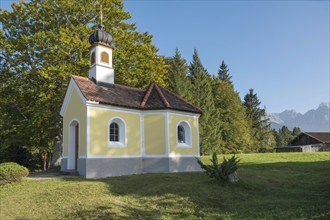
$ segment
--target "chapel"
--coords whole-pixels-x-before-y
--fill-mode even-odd
[[[81,176],[88,178],[96,178],[153,172],[180,172],[201,171],[196,159],[200,157],[199,134],[199,119],[202,111],[180,97],[155,83],[151,83],[148,87],[143,89],[120,85],[115,83],[115,73],[112,60],[114,47],[112,34],[106,31],[102,23],[89,37],[90,49],[90,68],[87,77],[72,75],[70,80],[60,113],[63,118],[63,153],[61,163],[61,170],[65,172],[74,170]]]

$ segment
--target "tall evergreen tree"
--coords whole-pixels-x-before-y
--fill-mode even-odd
[[[272,132],[275,139],[275,146],[277,147],[281,145],[278,143],[280,143],[280,139],[278,131],[276,129],[272,129]]]
[[[74,74],[87,76],[89,67],[89,48],[88,37],[99,22],[99,7],[88,0],[64,0],[60,1],[46,0],[31,0],[12,4],[12,12],[0,9],[0,23],[2,27],[0,31],[0,112],[0,151],[12,145],[23,146],[29,149],[44,150],[50,151],[52,144],[57,136],[61,136],[61,118],[59,113],[70,75]],[[100,0],[98,3],[102,4],[104,17],[103,22],[107,31],[113,33],[115,45],[113,64],[116,72],[116,83],[140,87],[144,87],[153,81],[165,86],[165,81],[167,70],[167,66],[164,58],[157,55],[158,50],[151,42],[153,37],[148,33],[138,33],[135,23],[126,23],[131,18],[130,14],[124,10],[124,6],[122,0]]]
[[[188,76],[188,70],[189,72],[188,66],[186,61],[181,55],[178,49],[179,48],[176,48],[174,56],[167,59],[168,67],[169,65],[168,73],[167,82],[169,90],[177,94],[189,102],[192,101],[192,95],[191,82]]]
[[[226,82],[232,84],[231,78],[233,77],[231,76],[230,76],[228,67],[227,66],[224,61],[223,59],[222,62],[219,68],[218,72],[218,76],[222,82]]]
[[[293,139],[293,137],[292,133],[288,128],[287,126],[282,126],[282,127],[279,131],[279,141],[278,145],[281,146],[288,146]]]
[[[300,135],[301,131],[299,127],[294,127],[292,131],[292,135],[294,139],[295,138]]]
[[[221,125],[221,141],[222,139],[221,153],[235,153],[240,152],[249,151],[251,144],[252,139],[251,138],[250,125],[246,115],[245,109],[237,92],[235,92],[232,84],[228,82],[221,81],[219,77],[216,77],[213,81],[212,85],[213,89],[213,94],[215,105],[219,113],[219,118],[217,119]]]
[[[258,106],[262,103],[258,100],[257,94],[254,93],[253,89],[250,89],[248,94],[245,95],[244,100],[244,105],[246,110],[247,116],[250,121],[252,129],[254,140],[255,138],[254,151],[259,151],[263,152],[271,150],[275,145],[275,139],[269,123],[267,118],[266,120],[266,113],[265,109],[262,109]]]
[[[213,99],[212,92],[211,82],[212,78],[207,72],[203,66],[199,57],[197,50],[195,48],[193,56],[193,60],[190,65],[189,70],[192,83],[193,98],[192,102],[198,107],[204,111],[200,119],[200,140],[201,150],[202,154],[206,154],[211,153],[212,150],[216,150],[219,144],[217,137],[219,132],[219,125],[215,119],[217,118],[217,112],[215,108]]]
[[[244,99],[244,103],[243,103],[246,109],[247,117],[251,120],[252,124],[252,128],[259,129],[260,129],[264,126],[266,121],[268,120],[264,119],[265,115],[266,117],[266,113],[265,109],[258,108],[261,103],[258,98],[257,96],[258,95],[254,93],[253,89],[250,89],[248,94],[245,95]]]
[[[282,126],[277,132],[274,128],[273,131],[273,133],[276,140],[276,145],[277,147],[286,146],[290,145],[290,144],[293,140],[294,139],[298,136],[299,136],[301,132],[300,128],[296,127],[295,126],[291,132],[287,126]]]

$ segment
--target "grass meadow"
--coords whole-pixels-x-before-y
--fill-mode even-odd
[[[178,173],[166,174],[162,173],[135,175],[100,179],[68,178],[44,179],[39,180],[25,179],[18,183],[0,186],[0,220],[15,219],[330,219],[330,151],[321,153],[292,153],[242,154],[238,155],[241,160],[239,167],[240,182],[236,184],[220,184],[203,173]],[[203,157],[204,162],[209,161],[210,157]]]

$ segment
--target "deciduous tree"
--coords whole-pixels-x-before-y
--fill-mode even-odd
[[[23,1],[12,5],[12,12],[0,9],[0,23],[2,27],[0,34],[0,86],[0,135],[1,139],[0,148],[3,149],[12,145],[26,146],[30,149],[35,148],[50,151],[55,138],[61,134],[61,119],[59,112],[64,96],[70,75],[78,75],[87,76],[89,67],[89,48],[88,37],[99,22],[99,6],[88,0],[64,0],[60,1],[48,0],[32,0],[28,2]],[[157,55],[158,50],[152,43],[152,36],[148,33],[138,33],[135,24],[126,22],[132,17],[125,11],[122,0],[101,0],[97,2],[103,5],[104,22],[106,31],[113,33],[115,43],[114,58],[113,62],[116,75],[115,82],[140,87],[145,87],[151,82],[156,82],[162,86],[166,85],[165,81],[167,69],[165,58]]]

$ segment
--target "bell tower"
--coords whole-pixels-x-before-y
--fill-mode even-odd
[[[101,13],[101,21],[98,29],[93,32],[89,37],[89,43],[91,44],[90,53],[90,63],[89,78],[95,80],[97,84],[99,83],[114,84],[114,71],[112,62],[113,42],[113,36],[109,33],[104,30],[104,26],[102,22],[102,10]]]

